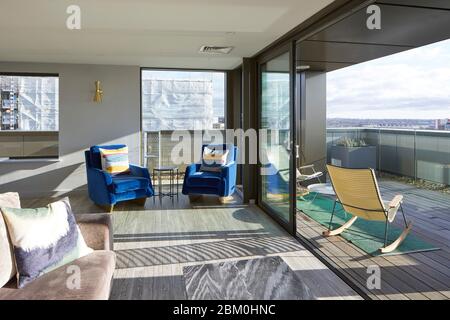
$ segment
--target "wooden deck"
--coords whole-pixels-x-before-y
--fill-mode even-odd
[[[381,180],[380,187],[383,198],[389,199],[397,194],[401,194],[405,196],[404,206],[406,215],[414,224],[412,233],[426,241],[440,248],[441,250],[395,256],[371,257],[357,247],[340,237],[325,238],[321,236],[325,228],[302,213],[297,213],[297,228],[298,236],[306,240],[312,249],[330,263],[345,280],[365,295],[372,299],[450,299],[450,196],[441,192],[418,189],[413,186],[389,180]],[[379,265],[381,272],[381,290],[369,290],[366,285],[368,277],[367,266]],[[397,223],[401,227],[402,220],[398,219]]]

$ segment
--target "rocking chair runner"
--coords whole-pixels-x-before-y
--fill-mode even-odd
[[[389,253],[395,250],[405,239],[412,227],[412,222],[408,223],[402,206],[403,200],[403,195],[398,195],[390,202],[383,201],[381,197],[375,173],[373,169],[350,169],[337,167],[328,165],[327,168],[337,199],[334,205],[330,223],[329,229],[322,234],[327,237],[338,235],[353,225],[357,218],[374,221],[385,221],[385,232],[384,247],[380,249],[382,253]],[[399,210],[401,211],[405,225],[405,229],[395,241],[388,245],[388,236],[389,224],[393,222]],[[337,203],[341,204],[346,212],[353,216],[349,221],[337,229],[331,230],[334,215]]]

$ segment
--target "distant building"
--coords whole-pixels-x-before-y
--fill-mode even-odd
[[[450,130],[450,118],[448,119],[437,119],[435,122],[435,129],[438,130]]]
[[[330,128],[374,128],[397,129],[424,130],[450,130],[450,119],[441,120],[419,119],[360,119],[338,118],[328,118],[327,121],[327,127]]]
[[[213,95],[212,81],[208,80],[143,80],[142,104],[143,110],[143,125],[144,131],[177,130],[202,130],[213,129],[214,120]]]
[[[58,121],[59,103],[59,81],[57,77],[16,76],[0,76],[1,105],[0,112],[0,130],[50,131],[57,131],[59,127]]]

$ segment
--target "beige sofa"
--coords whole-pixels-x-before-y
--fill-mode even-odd
[[[22,299],[31,300],[105,300],[109,298],[113,275],[115,268],[115,255],[113,251],[111,219],[110,215],[106,214],[83,214],[75,216],[87,245],[96,251],[69,264],[78,266],[81,273],[80,276],[81,281],[79,289],[69,289],[67,284],[69,277],[73,274],[68,272],[67,266],[63,266],[40,277],[22,289],[17,289],[16,284],[16,279],[14,276],[4,287],[0,288],[0,300],[13,300]]]

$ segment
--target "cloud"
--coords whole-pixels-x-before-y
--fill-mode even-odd
[[[327,74],[327,105],[329,118],[343,117],[348,118],[366,118],[370,119],[383,118],[436,119],[450,117],[450,40],[441,42],[338,70]]]

